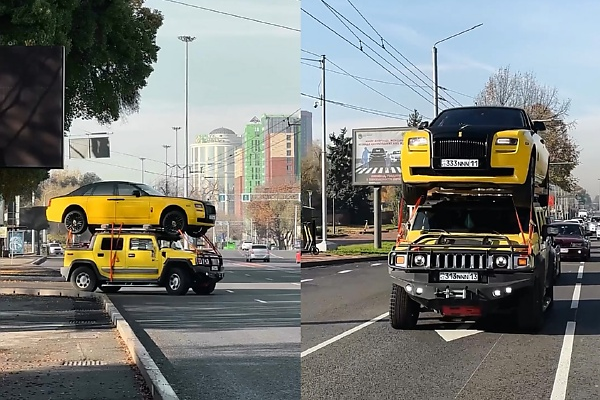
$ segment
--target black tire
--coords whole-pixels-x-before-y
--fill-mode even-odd
[[[187,226],[187,215],[179,210],[173,210],[166,213],[161,220],[161,227],[166,231],[170,233],[178,233],[178,231],[186,232]]]
[[[63,222],[67,231],[71,230],[71,233],[77,235],[83,233],[88,228],[87,219],[85,213],[82,209],[78,208],[77,209],[73,209],[66,213],[64,217]]]
[[[527,178],[524,184],[520,185],[515,191],[513,197],[515,206],[520,207],[530,207],[532,203],[535,193],[535,154],[532,154],[530,160]]]
[[[192,289],[196,294],[201,295],[209,295],[214,291],[216,286],[216,282],[211,282],[209,283],[197,283],[193,285],[192,284]]]
[[[422,197],[427,195],[427,189],[422,187],[414,186],[406,184],[402,184],[402,196],[406,205],[415,205],[418,200]]]
[[[188,271],[183,268],[179,267],[173,267],[169,272],[165,283],[166,291],[171,295],[179,295],[177,296],[185,295],[189,290],[192,282]]]
[[[311,249],[311,253],[314,255],[319,255],[320,251],[316,246]]]
[[[122,288],[119,286],[105,286],[101,285],[99,288],[103,293],[107,293],[108,294],[112,293],[116,293]]]
[[[188,227],[185,233],[191,237],[194,238],[199,238],[205,236],[207,232],[210,228],[208,227],[195,227],[192,229]]]
[[[392,289],[389,314],[390,322],[394,329],[399,329],[410,330],[415,328],[419,319],[420,309],[420,305],[409,297],[405,290],[401,287],[393,283]]]
[[[75,269],[70,277],[70,281],[74,288],[80,291],[89,292],[94,292],[97,287],[97,280],[96,276],[94,272],[90,267],[86,266],[80,266]]]
[[[265,262],[270,263],[270,258],[265,260],[267,261]]]
[[[533,287],[524,289],[519,302],[517,310],[517,322],[519,330],[528,333],[537,333],[543,327],[544,321],[544,306],[543,285],[541,279],[536,279]]]

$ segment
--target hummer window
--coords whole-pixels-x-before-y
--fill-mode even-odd
[[[131,238],[130,241],[130,250],[154,250],[154,245],[152,239],[144,238]]]
[[[105,250],[110,251],[111,249],[115,251],[123,250],[123,238],[112,238],[112,248],[111,245],[111,238],[103,238],[101,244],[101,250]]]
[[[483,233],[516,234],[521,233],[515,212],[511,212],[505,205],[474,202],[473,203],[457,202],[455,203],[441,203],[428,207],[422,207],[418,210],[411,229],[420,231],[425,230],[442,230],[447,232],[466,233]],[[523,209],[518,211],[520,222],[524,232],[528,232],[529,216],[529,210]],[[536,226],[534,231],[538,231]]]

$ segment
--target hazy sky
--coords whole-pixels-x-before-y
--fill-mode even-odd
[[[87,132],[111,132],[111,159],[89,160],[66,160],[67,167],[95,172],[103,179],[141,180],[141,163],[138,157],[145,157],[145,181],[150,184],[164,176],[165,144],[169,144],[169,164],[174,162],[175,135],[172,126],[184,126],[184,98],[185,44],[176,38],[180,35],[196,36],[196,40],[189,45],[189,123],[190,144],[194,142],[196,135],[207,133],[215,128],[226,127],[241,135],[245,125],[252,117],[267,113],[288,115],[300,108],[300,33],[231,17],[161,0],[148,0],[146,6],[161,10],[164,16],[164,23],[158,33],[157,41],[160,48],[154,73],[150,76],[148,86],[142,91],[140,112],[105,127],[91,121],[74,121],[70,135],[83,135]],[[188,4],[210,8],[300,29],[300,3],[296,0],[187,0]],[[184,128],[179,133],[179,161],[184,164]]]
[[[501,67],[509,65],[513,71],[533,72],[541,84],[557,87],[561,96],[572,99],[571,118],[577,121],[577,127],[571,133],[581,148],[581,165],[574,171],[580,182],[594,197],[600,190],[600,160],[593,149],[599,146],[600,103],[595,82],[600,59],[593,45],[600,43],[600,29],[597,24],[597,16],[600,12],[600,1],[580,0],[575,8],[571,3],[557,0],[532,0],[525,2],[509,0],[499,2],[467,0],[426,0],[411,2],[352,0],[354,4],[381,35],[424,73],[417,72],[405,59],[388,46],[391,53],[418,74],[421,80],[410,73],[389,54],[368,39],[364,39],[363,50],[379,61],[398,77],[414,87],[418,94],[337,35],[302,13],[302,48],[317,54],[323,54],[352,75],[395,83],[386,84],[369,81],[365,82],[391,99],[386,99],[350,77],[328,72],[326,79],[326,96],[332,100],[382,111],[404,114],[415,108],[428,117],[433,114],[431,82],[432,60],[431,49],[434,42],[481,23],[485,25],[438,45],[439,85],[452,90],[450,94],[463,105],[473,104],[473,98],[484,86],[489,77]],[[406,125],[404,119],[386,118],[327,104],[327,132],[348,128]],[[358,47],[359,41],[329,10],[321,1],[305,1],[301,6]],[[366,33],[379,41],[379,37],[346,0],[325,0],[329,4]],[[317,62],[301,61],[312,66],[302,65],[302,92],[318,97],[321,78]],[[314,100],[302,98],[302,106],[313,111],[313,136],[318,139],[321,135],[321,109],[313,109]],[[411,81],[368,49],[369,45],[415,82]],[[317,58],[303,52],[302,57]],[[328,68],[340,71],[329,63]],[[452,101],[445,92],[442,96]]]

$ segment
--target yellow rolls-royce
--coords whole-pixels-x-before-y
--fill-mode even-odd
[[[530,205],[536,193],[540,195],[538,199],[542,206],[547,205],[549,184],[549,153],[540,134],[545,128],[544,122],[531,120],[525,111],[519,108],[505,107],[479,106],[454,108],[443,110],[430,124],[423,122],[418,128],[405,133],[401,153],[401,168],[403,184],[403,194],[407,204],[413,204],[431,188],[442,187],[450,189],[489,188],[508,188],[512,190],[515,203],[519,206]]]
[[[121,181],[101,181],[83,186],[66,195],[50,199],[46,212],[47,221],[61,223],[74,234],[81,234],[87,229],[92,233],[103,224],[113,224],[117,227],[151,225],[161,227],[167,231],[172,232],[182,231],[193,237],[200,237],[216,224],[216,208],[208,202],[191,199],[166,196],[148,185]]]

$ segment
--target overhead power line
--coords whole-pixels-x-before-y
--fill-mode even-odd
[[[405,120],[409,115],[403,114],[390,112],[373,109],[368,108],[341,102],[328,99],[324,100],[329,103],[369,114],[381,116],[394,119]],[[319,96],[310,95],[305,93],[301,93],[302,96],[322,101],[323,99]]]
[[[228,16],[257,23],[280,28],[297,32],[300,32],[300,29],[287,26],[279,24],[257,19],[249,17],[231,13],[209,8],[187,3],[185,2],[174,0],[162,0],[170,3],[177,4],[201,10],[219,14]]]

